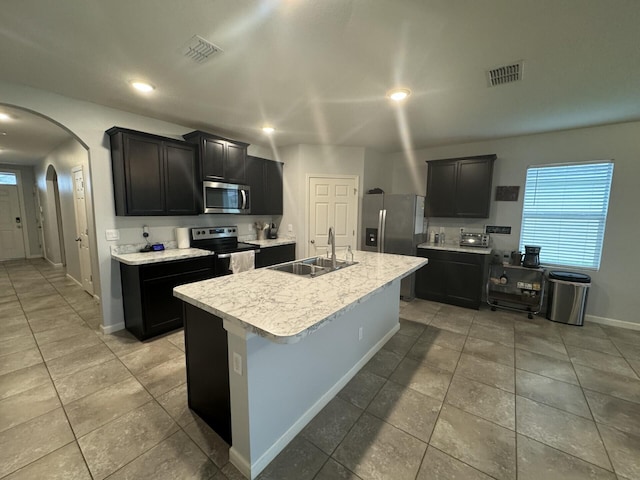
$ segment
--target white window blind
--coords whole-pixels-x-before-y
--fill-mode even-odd
[[[599,269],[613,172],[613,161],[595,163],[528,167],[526,179],[520,241],[520,248],[523,252],[525,245],[541,246],[540,258],[541,264],[548,265]]]

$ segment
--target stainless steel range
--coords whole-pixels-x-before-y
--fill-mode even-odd
[[[250,250],[254,250],[257,255],[260,251],[258,246],[238,241],[238,226],[222,226],[218,227],[195,227],[190,230],[190,247],[208,250],[215,253],[215,275],[218,276],[228,275],[232,273],[230,266],[230,258],[232,253]]]

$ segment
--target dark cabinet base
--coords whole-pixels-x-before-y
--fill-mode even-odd
[[[488,255],[424,249],[418,249],[418,256],[429,258],[429,263],[416,272],[416,297],[429,300],[475,309],[479,309],[482,302],[482,293]]]
[[[201,257],[196,259],[183,260],[141,265],[132,265],[120,264],[125,320],[125,327],[139,339],[143,340],[182,327],[183,323],[182,308],[182,302],[173,295],[173,287],[215,277],[214,265],[210,257]]]
[[[259,253],[256,255],[255,264],[255,268],[260,268],[286,262],[295,260],[295,252],[296,244],[288,244],[286,245],[280,245],[271,247],[261,248]]]
[[[188,406],[195,412],[217,433],[230,445],[232,445],[231,418],[227,333],[223,327],[222,319],[189,304],[183,302],[183,309],[185,321],[185,343],[187,370]]]

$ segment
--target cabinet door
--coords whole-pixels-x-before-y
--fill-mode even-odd
[[[166,213],[169,215],[194,215],[198,214],[198,194],[199,190],[196,183],[197,179],[197,163],[194,149],[191,145],[179,144],[165,143],[165,177],[166,199]]]
[[[295,244],[289,244],[285,245],[281,245],[272,247],[261,248],[260,253],[256,254],[255,267],[260,268],[286,262],[295,260]]]
[[[124,158],[126,193],[126,215],[164,215],[165,206],[164,171],[162,148],[162,142],[151,138],[126,134],[124,138]]]
[[[456,176],[457,162],[436,161],[428,163],[428,172],[426,198],[426,216],[431,217],[451,217],[455,216],[455,208]]]
[[[445,284],[447,266],[447,262],[429,257],[429,263],[416,272],[416,285],[415,283],[416,297],[435,301],[446,302],[446,282]]]
[[[246,180],[251,189],[251,214],[256,215],[263,215],[270,214],[266,195],[265,186],[267,183],[265,177],[265,164],[267,161],[261,158],[249,156],[247,157],[246,172]]]
[[[446,292],[448,299],[448,303],[460,306],[478,309],[481,302],[481,298],[483,282],[483,271],[481,265],[453,261],[447,263],[446,276]]]
[[[202,170],[203,179],[224,179],[225,173],[224,169],[225,165],[226,147],[226,142],[223,140],[204,138],[200,140]]]
[[[485,218],[489,217],[493,164],[493,160],[489,159],[470,159],[468,160],[460,160],[458,164],[456,184],[456,216],[470,218]]]
[[[283,215],[283,164],[279,162],[266,160],[265,163],[265,188],[266,213],[272,215]]]
[[[243,184],[246,182],[246,147],[238,145],[228,142],[226,146],[227,150],[224,165],[224,174],[226,181]]]
[[[144,336],[147,338],[182,326],[183,322],[182,313],[182,301],[173,296],[173,287],[213,277],[211,269],[204,269],[189,273],[177,274],[143,280],[142,288],[144,319]]]

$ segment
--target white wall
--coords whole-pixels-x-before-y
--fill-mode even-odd
[[[307,195],[307,176],[313,174],[356,175],[359,179],[359,199],[362,197],[365,159],[365,149],[361,147],[349,147],[310,145],[298,145],[279,149],[278,156],[281,161],[285,162],[284,173],[284,210],[280,231],[286,235],[289,223],[293,228],[293,233],[297,240],[296,257],[299,258],[305,255],[305,249],[308,233],[305,227],[307,223],[306,201]]]
[[[444,225],[447,229],[447,238],[451,238],[460,226],[481,228],[485,225],[511,225],[513,234],[507,236],[497,235],[492,236],[496,248],[508,250],[517,249],[520,234],[523,191],[527,165],[614,159],[615,165],[600,271],[587,271],[593,278],[587,306],[587,314],[598,317],[640,323],[636,287],[640,270],[640,259],[634,239],[640,238],[640,223],[637,219],[640,200],[638,185],[640,174],[640,121],[621,124],[526,136],[460,145],[419,150],[415,152],[415,161],[409,168],[404,154],[390,155],[389,160],[393,167],[393,193],[413,193],[424,194],[426,187],[426,160],[495,153],[498,157],[494,166],[493,187],[519,185],[521,189],[518,202],[492,202],[490,219],[462,221],[451,219],[432,219],[429,227]],[[415,184],[415,171],[419,171],[420,185]]]

